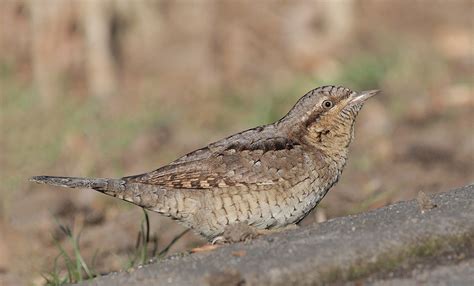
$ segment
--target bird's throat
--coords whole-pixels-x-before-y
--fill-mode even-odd
[[[308,145],[313,145],[311,146],[318,149],[327,156],[336,157],[342,157],[346,158],[347,156],[349,146],[353,138],[353,126],[352,122],[340,122],[331,126],[323,126],[317,125],[313,126],[309,126],[305,135],[304,134],[304,139]]]

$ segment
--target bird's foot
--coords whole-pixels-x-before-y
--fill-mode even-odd
[[[216,237],[208,244],[198,247],[192,249],[191,252],[194,253],[198,253],[210,251],[214,250],[226,244],[234,243],[239,242],[247,242],[261,235],[267,235],[275,233],[279,233],[285,231],[299,228],[299,225],[293,224],[281,228],[273,229],[260,229],[256,227],[249,225],[245,223],[239,223],[237,224],[233,224],[226,226],[222,235]]]
[[[226,226],[222,235],[221,241],[225,243],[232,243],[252,240],[253,239],[260,235],[258,227],[251,226],[246,223],[236,223],[238,224],[233,224]]]
[[[226,227],[224,231],[223,235],[216,238],[214,240],[218,239],[218,243],[229,243],[238,242],[245,241],[243,242],[249,241],[261,235],[266,235],[274,233],[278,233],[283,231],[300,228],[296,224],[292,224],[281,228],[273,229],[260,229],[254,226],[249,225],[245,223],[240,223],[236,224],[233,224]]]

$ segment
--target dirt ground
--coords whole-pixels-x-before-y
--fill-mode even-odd
[[[382,93],[367,103],[359,116],[348,163],[340,181],[329,193],[317,209],[303,221],[303,225],[381,207],[396,201],[412,199],[421,190],[428,193],[448,190],[474,182],[474,103],[473,80],[474,27],[472,16],[473,1],[418,1],[414,3],[395,1],[344,1],[336,8],[317,1],[298,1],[294,4],[258,4],[209,1],[199,5],[162,1],[150,8],[147,1],[111,1],[110,50],[113,66],[112,95],[97,97],[93,91],[107,89],[108,85],[94,85],[88,65],[87,26],[77,0],[71,5],[50,4],[56,8],[44,12],[27,1],[7,0],[0,6],[0,67],[1,106],[0,167],[0,285],[39,285],[45,282],[43,274],[53,272],[56,259],[60,275],[66,274],[58,243],[71,255],[73,247],[59,226],[68,226],[79,239],[80,254],[99,274],[126,269],[137,252],[136,244],[143,216],[142,209],[89,190],[68,190],[31,184],[27,179],[34,175],[56,175],[117,177],[150,171],[184,154],[230,134],[278,119],[308,90],[323,84],[340,84],[356,90],[380,88]],[[150,212],[150,231],[155,243],[150,243],[148,253],[159,252],[184,230],[180,224]],[[167,254],[184,251],[205,242],[189,231],[171,247]],[[51,13],[43,19],[36,14]]]

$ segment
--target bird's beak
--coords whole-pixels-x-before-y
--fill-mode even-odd
[[[355,93],[350,96],[350,104],[354,104],[363,103],[364,101],[380,92],[380,90],[370,90],[368,91],[364,91],[359,93]]]

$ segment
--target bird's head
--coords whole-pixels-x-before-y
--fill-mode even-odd
[[[367,99],[378,93],[378,90],[373,90],[361,92],[355,92],[347,88],[335,86],[324,86],[312,90],[303,96],[295,105],[285,117],[280,120],[279,124],[283,124],[287,126],[289,136],[294,137],[306,144],[313,146],[330,155],[346,155],[348,147],[353,137],[355,119],[358,113]]]

